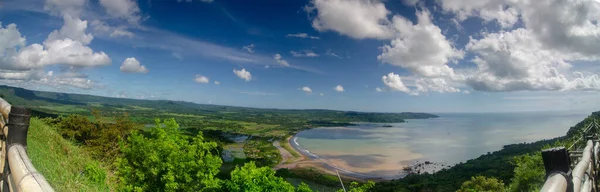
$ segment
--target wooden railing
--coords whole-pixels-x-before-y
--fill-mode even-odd
[[[31,111],[25,107],[11,106],[5,99],[0,98],[0,144],[1,149],[0,158],[0,167],[2,167],[0,174],[2,179],[0,182],[1,192],[50,192],[54,191],[44,177],[35,169],[30,160],[27,153],[27,134],[29,126]]]
[[[549,149],[542,151],[542,156],[546,172],[546,180],[541,190],[543,192],[561,192],[598,191],[597,178],[598,180],[598,164],[600,143],[598,139],[598,135],[600,126],[594,121],[585,128],[582,135],[570,148],[560,147]],[[583,140],[585,144],[576,149],[574,147],[583,142]]]

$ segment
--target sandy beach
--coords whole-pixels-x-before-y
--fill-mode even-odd
[[[285,161],[283,161],[273,169],[278,169],[285,168],[289,169],[296,168],[312,168],[320,171],[321,172],[333,175],[336,175],[336,170],[339,172],[341,177],[345,179],[362,181],[367,180],[386,180],[386,179],[373,175],[369,175],[360,173],[353,170],[345,169],[349,166],[342,161],[338,159],[328,159],[316,158],[311,154],[306,152],[298,147],[293,141],[294,136],[291,136],[286,139],[286,141],[291,147],[295,151],[302,156],[298,158],[293,157],[287,150],[279,146],[279,143],[274,142],[274,146],[275,146],[279,149],[282,156]]]

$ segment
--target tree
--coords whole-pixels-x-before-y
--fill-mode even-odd
[[[186,136],[180,132],[178,124],[172,118],[164,121],[162,126],[160,120],[155,120],[155,127],[151,129],[149,135],[145,136],[139,133],[133,133],[121,147],[122,157],[118,158],[116,162],[117,168],[116,174],[118,175],[121,190],[126,191],[197,191],[218,190],[221,183],[215,176],[217,174],[222,163],[221,158],[210,153],[217,149],[217,144],[213,142],[205,142],[201,133],[193,137]]]
[[[257,191],[275,191],[286,192],[284,191],[292,192],[295,190],[293,186],[282,178],[275,176],[275,171],[274,171],[268,167],[263,167],[257,168],[255,162],[250,162],[241,167],[236,167],[231,173],[231,179],[226,182],[226,187],[229,191],[234,192]],[[307,189],[303,187],[303,190]]]
[[[545,172],[542,159],[540,151],[534,154],[528,154],[516,157],[515,156],[514,162],[516,166],[514,170],[514,177],[510,185],[510,190],[515,192],[526,191],[539,191],[544,182]]]
[[[348,186],[348,190],[346,191],[353,192],[365,192],[372,188],[376,184],[372,181],[368,181],[367,183],[362,184],[362,185],[357,182],[354,182],[354,181],[350,183],[350,186]],[[339,189],[338,192],[343,192],[343,189]]]
[[[462,184],[460,189],[456,192],[494,192],[505,191],[505,187],[503,182],[502,181],[495,178],[488,178],[484,176],[476,176],[471,178],[471,180],[467,181],[466,181]]]
[[[305,183],[303,182],[297,186],[296,192],[313,192],[312,189]]]

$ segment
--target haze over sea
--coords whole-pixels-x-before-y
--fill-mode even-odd
[[[564,112],[519,112],[517,113],[478,113],[474,114],[462,113],[441,113],[439,118],[427,119],[409,119],[406,123],[380,124],[361,123],[356,126],[328,128],[319,128],[303,131],[297,134],[295,139],[300,148],[307,150],[330,164],[350,171],[389,179],[399,177],[398,173],[405,166],[413,164],[417,161],[429,161],[451,165],[477,157],[483,154],[501,149],[503,145],[543,140],[565,135],[568,129],[586,117],[590,113]],[[384,125],[390,125],[393,127],[381,127]]]

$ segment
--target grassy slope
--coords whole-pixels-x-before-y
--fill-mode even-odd
[[[109,184],[94,182],[84,176],[83,171],[87,164],[99,163],[94,160],[82,149],[74,145],[60,136],[54,128],[46,124],[38,118],[32,118],[30,124],[28,139],[28,152],[33,164],[38,171],[43,174],[56,191],[110,191]],[[104,168],[103,171],[108,171]]]

